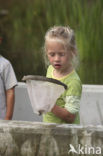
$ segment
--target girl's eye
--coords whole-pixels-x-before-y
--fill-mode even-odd
[[[65,56],[65,52],[59,52],[56,54],[55,52],[51,52],[47,54],[49,55],[48,56],[54,57],[56,55],[61,56],[59,57],[64,56]]]
[[[65,56],[65,53],[59,53],[60,56]]]
[[[48,55],[53,57],[54,55],[55,57],[55,53],[49,53]]]

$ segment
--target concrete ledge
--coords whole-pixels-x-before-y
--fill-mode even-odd
[[[71,125],[65,124],[61,125],[57,124],[49,124],[38,122],[15,121],[0,121],[0,156],[71,156],[78,155],[78,154],[70,152],[71,148],[70,149],[71,144],[76,150],[79,154],[80,156],[86,154],[86,156],[89,156],[93,154],[93,156],[97,156],[99,152],[99,156],[102,156],[103,152],[103,126],[87,126]],[[89,151],[89,148],[93,148],[93,150]],[[81,152],[79,148],[82,148],[82,152]]]
[[[83,92],[93,92],[97,93],[100,92],[98,93],[102,92],[103,94],[103,85],[83,85]]]

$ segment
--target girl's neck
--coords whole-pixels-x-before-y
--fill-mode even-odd
[[[61,78],[69,74],[74,70],[73,67],[70,67],[70,68],[64,71],[61,71],[54,69],[53,74],[53,76],[57,78]]]

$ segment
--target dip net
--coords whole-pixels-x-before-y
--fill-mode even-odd
[[[41,115],[39,114],[50,112],[54,105],[55,105],[56,101],[65,90],[66,88],[67,90],[67,86],[63,83],[55,79],[49,78],[43,76],[39,76],[27,75],[29,76],[24,76],[22,80],[26,81],[28,94],[30,99],[31,104],[33,109],[33,112],[38,114]]]

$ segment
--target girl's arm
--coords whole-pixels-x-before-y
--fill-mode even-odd
[[[65,109],[66,108],[61,108],[60,106],[56,105],[54,105],[53,109],[50,111],[53,113],[58,117],[62,119],[63,120],[64,120],[69,123],[73,123],[75,119],[75,116],[77,115],[73,114],[72,114]]]
[[[5,120],[11,120],[13,115],[14,105],[14,95],[15,97],[14,92],[14,88],[10,88],[12,89],[8,89],[6,92],[6,113]]]

